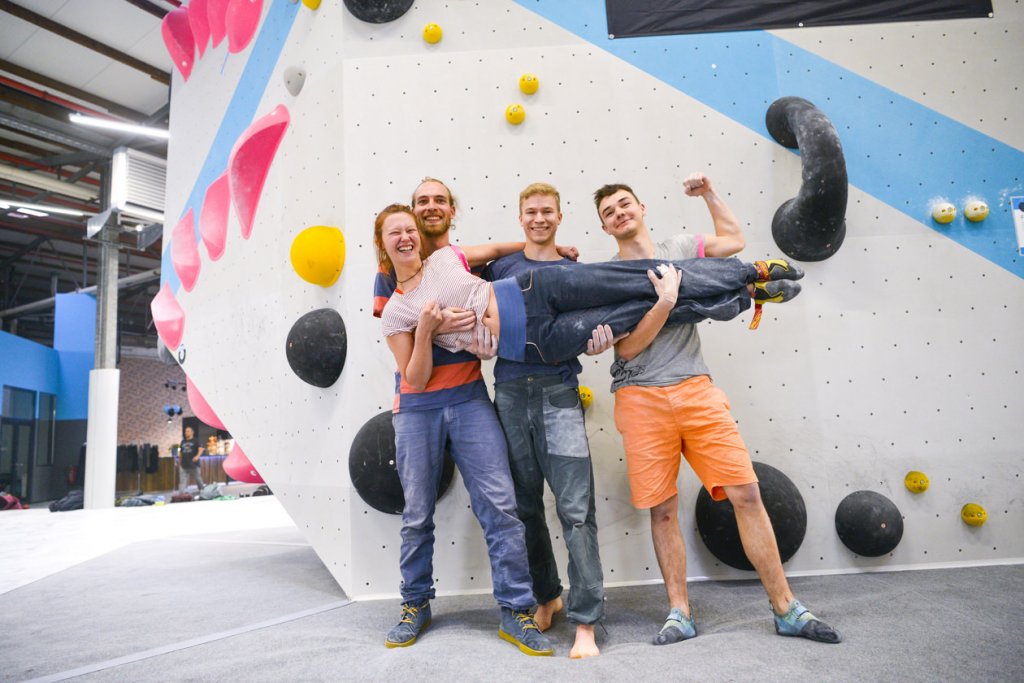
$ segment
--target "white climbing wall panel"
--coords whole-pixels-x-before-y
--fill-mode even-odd
[[[372,221],[383,205],[408,199],[421,176],[432,175],[448,181],[460,204],[454,239],[465,244],[518,238],[517,194],[529,182],[548,181],[561,189],[564,218],[558,241],[579,246],[584,261],[605,260],[615,245],[601,230],[589,196],[605,182],[629,182],[646,205],[655,238],[712,230],[703,202],[684,197],[680,182],[691,171],[705,171],[731,204],[747,232],[746,260],[781,255],[771,238],[771,216],[800,186],[800,158],[756,131],[532,11],[529,2],[418,0],[404,17],[383,26],[359,22],[338,2],[324,2],[316,12],[284,0],[266,1],[264,15],[295,13],[283,46],[262,79],[251,77],[250,50],[229,56],[223,44],[198,61],[188,83],[174,76],[167,215],[177,217],[203,201],[193,190],[218,148],[217,133],[240,110],[231,108],[244,93],[254,101],[239,129],[283,103],[292,120],[267,177],[251,238],[243,241],[233,213],[224,258],[203,261],[196,288],[175,293],[186,315],[184,366],[342,586],[353,598],[397,595],[400,518],[372,510],[351,487],[347,465],[352,437],[367,420],[392,405],[394,365],[371,311],[373,272]],[[934,229],[924,207],[896,207],[852,184],[845,245],[828,261],[808,264],[803,295],[783,308],[769,308],[758,332],[747,331],[748,319],[701,325],[705,356],[717,384],[726,391],[752,456],[785,472],[801,491],[809,514],[805,541],[786,569],[794,574],[1019,561],[1024,557],[1021,450],[1015,429],[1024,413],[1021,338],[1024,328],[1024,279]],[[1018,2],[1002,1],[994,19],[772,32],[778,36],[1020,151],[1022,95],[1010,68],[1024,19]],[[583,359],[582,383],[594,389],[595,401],[587,416],[596,476],[601,547],[607,584],[658,580],[646,513],[632,509],[620,439],[613,424],[608,355]],[[490,591],[490,576],[482,537],[458,475],[437,509],[435,574],[440,592]],[[347,329],[348,357],[339,381],[327,390],[309,386],[292,374],[283,351],[288,330],[302,314],[326,306],[340,311]],[[844,496],[862,488],[890,497],[904,514],[904,539],[891,555],[858,558],[838,541],[832,517]],[[304,283],[288,264],[291,241],[303,228],[321,224],[341,227],[348,251],[342,277],[328,289]],[[692,577],[752,578],[716,562],[695,532],[693,507],[700,484],[685,466],[680,477],[682,517]],[[1024,194],[1021,179],[1009,177],[985,197],[994,212],[977,230],[1007,219],[1002,192]],[[959,520],[960,507],[978,502],[990,513],[987,525],[970,529]],[[914,496],[902,484],[908,470],[923,470],[931,479],[930,491]],[[307,78],[298,96],[286,91],[283,73],[300,66]],[[514,128],[504,120],[504,108],[515,101],[526,106],[526,123]],[[988,61],[999,66],[983,71],[984,95],[959,89]],[[537,95],[519,93],[518,77],[529,70],[541,79]],[[428,46],[420,36],[428,21],[444,28],[442,43]],[[552,507],[549,521],[562,567],[561,535]],[[855,114],[864,125],[885,125],[877,111]],[[906,167],[899,174],[933,178],[935,169]],[[829,116],[827,92],[808,96]]]

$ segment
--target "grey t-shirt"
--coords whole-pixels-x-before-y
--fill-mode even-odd
[[[617,357],[610,370],[613,379],[611,387],[612,392],[627,386],[672,386],[689,377],[710,374],[702,356],[699,336],[695,324],[664,326],[648,347],[630,361]],[[703,256],[703,237],[698,235],[677,235],[655,245],[654,259],[681,260]],[[611,260],[621,260],[617,253]]]

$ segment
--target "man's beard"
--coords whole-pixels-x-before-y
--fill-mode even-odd
[[[443,235],[448,232],[451,226],[451,222],[450,219],[446,219],[441,222],[434,224],[423,222],[421,224],[422,233],[426,236],[431,237],[438,237]]]

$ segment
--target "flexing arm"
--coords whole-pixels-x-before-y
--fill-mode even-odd
[[[404,332],[385,338],[394,356],[403,381],[416,391],[423,391],[429,382],[433,369],[432,346],[433,339],[442,320],[441,311],[435,301],[429,301],[423,306],[416,329],[412,332]]]
[[[648,275],[658,295],[658,300],[644,316],[630,334],[615,344],[617,356],[625,360],[631,360],[641,353],[653,340],[663,327],[676,302],[682,273],[674,267],[663,265],[658,267],[661,274],[660,278],[652,271],[648,270]]]
[[[745,242],[740,223],[724,200],[718,196],[709,178],[701,173],[692,173],[683,183],[686,195],[693,197],[703,197],[714,222],[715,235],[705,235],[704,240],[705,255],[709,257],[726,257],[734,255],[744,248]]]

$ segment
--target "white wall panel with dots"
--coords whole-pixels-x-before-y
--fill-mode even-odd
[[[372,510],[352,489],[347,466],[351,441],[363,423],[392,405],[394,363],[371,312],[374,264],[372,218],[386,203],[405,201],[423,175],[448,181],[460,202],[454,239],[465,244],[518,238],[517,194],[529,182],[544,180],[560,188],[564,215],[558,242],[578,245],[584,261],[606,260],[616,246],[601,230],[589,196],[603,182],[630,182],[646,205],[655,238],[712,230],[703,202],[683,196],[680,182],[690,171],[705,171],[732,206],[746,231],[745,260],[780,255],[770,233],[773,213],[800,188],[800,158],[738,121],[534,12],[525,3],[418,0],[404,18],[375,26],[355,20],[340,3],[325,3],[314,13],[301,5],[252,117],[285,104],[292,121],[272,164],[250,240],[242,240],[233,214],[225,257],[212,263],[201,245],[202,270],[195,290],[175,293],[186,313],[184,369],[199,386],[345,590],[355,598],[397,594],[400,518]],[[704,352],[716,382],[726,391],[752,456],[785,472],[801,490],[808,511],[808,534],[786,571],[797,574],[1018,561],[1024,556],[1020,447],[1014,429],[1024,411],[1019,340],[1024,329],[1024,283],[1020,277],[854,185],[849,196],[847,243],[829,260],[808,264],[803,295],[783,307],[767,307],[760,330],[747,331],[748,319],[701,325]],[[646,514],[632,508],[620,438],[614,425],[608,354],[583,360],[582,383],[595,389],[587,419],[595,468],[602,559],[608,585],[659,579]],[[168,214],[180,217],[228,104],[244,76],[245,55],[227,55],[223,45],[201,59],[187,84],[175,76]],[[491,591],[486,549],[458,475],[437,509],[435,575],[441,592]],[[322,390],[299,381],[285,361],[284,341],[294,320],[316,308],[336,308],[346,323],[348,347],[345,369],[335,386]],[[904,539],[891,554],[871,559],[854,556],[836,537],[833,514],[845,495],[864,488],[892,499],[904,515]],[[328,289],[306,283],[293,272],[287,255],[296,233],[316,224],[340,226],[346,238],[346,263],[340,279]],[[865,26],[799,32],[809,49],[870,78],[893,69],[840,45],[868,40]],[[693,577],[751,578],[752,574],[724,567],[706,550],[695,529],[693,506],[700,485],[685,464],[680,478],[681,513]],[[1013,146],[1020,123],[1013,79],[990,73],[989,95],[1011,125],[985,130]],[[909,62],[897,76],[930,87],[995,54],[973,44],[968,64],[942,70]],[[915,25],[913,40],[887,28],[881,31],[897,49],[921,54],[921,37],[962,22]],[[970,501],[986,506],[988,524],[972,529],[959,520],[960,507]],[[902,486],[907,470],[924,470],[933,484],[925,494],[913,495]],[[298,96],[287,93],[282,73],[293,65],[306,71],[306,84]],[[921,102],[974,127],[971,117],[945,100]],[[419,35],[427,21],[442,25],[442,43],[428,46]],[[529,97],[517,89],[523,72],[538,74],[541,90]],[[522,126],[509,126],[503,110],[516,101],[528,112]],[[561,567],[566,557],[552,506],[548,507]],[[1019,19],[997,15],[986,27],[1012,29]]]

